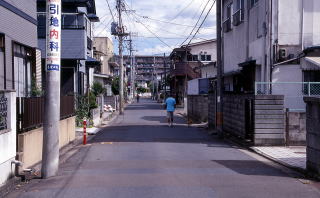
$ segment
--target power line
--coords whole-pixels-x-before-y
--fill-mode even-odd
[[[112,11],[108,0],[106,0],[110,13],[112,17],[113,22],[115,22],[115,19]]]
[[[195,37],[199,31],[201,27],[204,23],[206,20],[214,5],[216,1],[217,0],[214,0],[213,4],[212,5],[208,11],[205,17],[199,27],[196,32],[190,40],[188,44],[187,43],[187,47]]]
[[[183,41],[181,45],[183,45],[189,38],[193,33],[193,32],[196,28],[202,16],[208,5],[210,1],[211,0],[208,0],[199,17],[194,27],[187,38]]]
[[[152,31],[146,26],[148,25],[146,25],[139,20],[138,18],[133,15],[132,15],[137,21],[138,22],[145,27],[145,29],[155,36],[158,40],[168,47],[172,49],[172,47],[165,42],[160,38],[159,37],[159,36]],[[126,1],[123,2],[131,9],[130,7],[126,2]]]
[[[171,18],[172,22],[174,20],[188,8],[194,1],[195,0],[191,0],[189,4],[185,7],[172,19]]]
[[[191,25],[181,24],[176,23],[162,20],[160,20],[148,17],[149,16],[143,16],[136,14],[139,16],[143,18],[151,20],[156,21],[163,23],[171,24],[174,25],[188,27],[193,27],[191,28],[195,27]],[[202,27],[205,29],[213,29],[215,28],[206,27]]]

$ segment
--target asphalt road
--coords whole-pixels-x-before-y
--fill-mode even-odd
[[[143,100],[138,104],[134,104],[127,107],[124,116],[120,116],[111,126],[106,128],[101,132],[86,146],[81,147],[78,152],[62,165],[58,176],[45,180],[35,180],[18,191],[11,193],[8,197],[28,197],[32,198],[63,197],[73,197],[80,198],[84,197],[131,198],[234,198],[299,198],[304,197],[313,198],[320,197],[318,189],[314,185],[306,184],[293,176],[296,174],[257,155],[229,144],[217,138],[208,136],[206,130],[186,126],[184,120],[177,116],[175,125],[172,129],[167,126],[165,119],[166,113],[162,110],[160,105],[147,100]]]

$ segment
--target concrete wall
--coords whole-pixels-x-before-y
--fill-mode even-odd
[[[209,66],[205,66],[201,67],[201,78],[213,78],[217,76],[217,67],[213,66],[215,65],[211,65]]]
[[[286,145],[289,146],[305,146],[306,144],[306,112],[287,112],[286,115]]]
[[[296,83],[299,82],[303,82],[303,75],[302,70],[300,65],[279,65],[281,66],[277,66],[273,69],[272,78],[272,82],[275,83],[272,87],[272,94],[277,95],[284,95],[284,99],[285,101],[284,106],[285,108],[294,109],[299,109],[304,110],[306,106],[303,100],[303,94],[302,92],[303,88],[301,83]],[[293,82],[291,83],[292,84],[288,83],[283,84],[282,82]],[[282,84],[276,84],[280,82]]]
[[[187,98],[187,111],[188,119],[194,123],[200,123],[208,121],[208,96],[206,95],[188,95]]]
[[[16,42],[20,43],[29,47],[37,47],[37,28],[36,24],[32,23],[13,12],[1,6],[0,7],[0,33],[5,34],[5,55],[6,57],[5,61],[6,71],[6,89],[13,89],[13,75],[15,72],[12,67],[13,63],[12,52],[12,42]],[[20,0],[13,3],[13,1],[7,1],[18,9],[25,12],[28,15],[36,20],[36,0],[31,0],[26,4],[24,1]],[[4,85],[3,81],[5,76],[4,71],[3,64],[0,67],[0,89],[4,89]]]
[[[215,62],[217,59],[216,45],[216,41],[213,41],[211,42],[200,44],[190,44],[189,46],[191,50],[190,53],[193,55],[200,55],[201,53],[204,54],[206,52],[207,55],[211,55],[211,61],[208,62]],[[205,63],[205,61],[203,61],[201,62]]]
[[[7,121],[8,127],[7,125],[8,130],[6,130],[0,131],[0,183],[0,187],[14,174],[15,166],[11,165],[11,161],[15,159],[16,153],[16,93],[14,92],[1,92],[8,100]]]
[[[320,121],[320,98],[318,97],[307,97],[304,99],[307,104],[307,170],[315,173],[320,174]]]
[[[42,158],[42,152],[43,132],[43,128],[39,128],[34,130],[21,134],[18,135],[18,160],[23,162],[24,163],[22,168],[28,168],[40,162]],[[59,145],[60,148],[75,140],[75,117],[71,117],[60,121]]]
[[[100,61],[102,62],[101,69],[101,73],[104,74],[111,75],[111,71],[110,69],[109,62],[110,58],[112,58],[114,53],[113,44],[111,40],[107,37],[95,37],[94,39],[93,46],[94,46],[96,51],[102,52],[104,55],[100,56],[104,59]]]
[[[225,94],[223,100],[223,130],[235,136],[245,139],[247,138],[246,123],[246,119],[245,106],[246,100],[253,100],[253,95],[228,94]]]
[[[254,110],[255,123],[254,126],[254,144],[258,146],[263,145],[263,146],[267,145],[272,146],[280,145],[284,145],[285,141],[285,121],[284,100],[284,96],[278,95],[269,95],[265,96],[255,96],[254,105],[255,103]]]

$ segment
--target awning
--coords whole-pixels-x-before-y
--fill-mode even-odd
[[[238,67],[252,66],[256,66],[256,60],[248,60],[250,61],[246,61],[242,63],[237,64],[240,66]]]
[[[88,14],[88,19],[90,19],[90,21],[95,22],[100,22],[100,21],[99,17],[95,14]]]
[[[314,64],[315,65],[319,66],[320,68],[320,57],[305,57],[306,60]]]
[[[94,73],[93,76],[95,77],[108,79],[112,77],[109,75],[104,74],[100,74]]]
[[[97,60],[91,57],[87,56],[86,62],[86,66],[97,66],[101,65],[100,61]]]

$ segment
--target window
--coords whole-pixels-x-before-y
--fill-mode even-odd
[[[255,6],[258,2],[260,0],[250,0],[250,6],[251,8]]]
[[[193,61],[198,61],[199,60],[198,55],[193,55],[192,57]]]
[[[229,3],[231,4],[228,4],[226,10],[225,21],[223,23],[223,30],[224,32],[228,32],[232,30],[232,25],[231,27],[232,21],[233,5],[233,3]]]
[[[233,14],[233,24],[234,26],[238,26],[240,24],[244,21],[244,0],[236,0],[236,3],[234,5],[234,10],[235,12]]]
[[[31,82],[32,74],[31,76],[32,70],[31,72],[32,58],[32,49],[18,44],[14,44],[13,49],[14,55],[14,59],[15,79],[15,88],[17,91],[17,97],[28,97],[31,91]]]
[[[206,61],[206,55],[201,55],[201,61]]]
[[[211,55],[204,54],[202,55],[201,56],[201,61],[211,61]]]
[[[0,33],[0,67],[1,71],[4,71],[5,65],[5,39],[4,35],[1,35]],[[2,78],[4,79],[1,79],[1,85],[2,83],[1,87],[4,88],[5,88],[5,73],[3,77]]]

